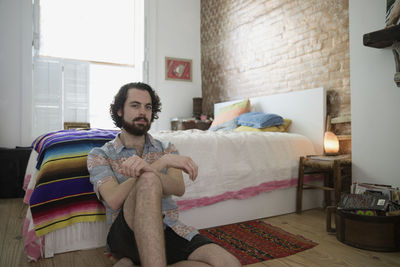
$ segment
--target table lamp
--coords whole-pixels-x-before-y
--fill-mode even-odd
[[[325,155],[337,155],[339,150],[339,141],[337,137],[333,132],[329,131],[326,131],[324,137],[324,145]]]

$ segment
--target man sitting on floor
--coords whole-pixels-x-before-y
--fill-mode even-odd
[[[191,180],[195,180],[198,172],[198,166],[190,157],[179,155],[172,144],[154,139],[148,132],[153,121],[158,118],[157,113],[161,111],[161,104],[158,96],[149,85],[142,83],[130,83],[121,87],[115,98],[110,110],[112,118],[116,126],[122,128],[117,137],[100,148],[94,148],[88,155],[88,167],[90,174],[90,179],[99,198],[105,204],[109,229],[107,240],[107,246],[111,253],[122,259],[117,264],[122,265],[123,263],[154,267],[170,265],[175,266],[220,266],[229,267],[240,266],[239,261],[232,255],[221,247],[215,244],[192,227],[185,225],[178,220],[178,208],[171,195],[180,196],[184,194],[185,188],[182,171],[188,174]]]

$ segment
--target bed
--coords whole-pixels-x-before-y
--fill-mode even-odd
[[[292,120],[289,132],[279,133],[239,132],[218,132],[194,130],[178,131],[164,131],[152,133],[155,138],[171,141],[182,155],[189,155],[199,164],[199,176],[194,183],[184,174],[186,189],[184,196],[176,198],[180,211],[180,218],[185,223],[199,228],[203,228],[295,212],[298,162],[300,156],[322,153],[322,146],[326,108],[326,93],[322,87],[307,90],[274,95],[250,98],[251,111],[272,112]],[[85,157],[92,147],[99,146],[116,135],[116,131],[90,129],[79,133],[72,143],[63,139],[72,132],[64,131],[49,134],[37,141],[28,163],[24,187],[26,191],[24,201],[30,205],[26,217],[24,228],[25,252],[30,260],[36,260],[40,257],[51,257],[57,253],[105,246],[106,233],[104,208],[88,186],[88,177],[85,171]],[[305,192],[302,206],[306,209],[322,206],[322,193],[313,190]],[[237,101],[215,104],[215,113],[227,106]],[[55,193],[65,188],[72,188],[68,194],[62,195]],[[53,187],[52,176],[57,177],[57,187]],[[73,179],[66,175],[67,166],[74,166],[67,171]],[[305,177],[310,180],[315,178]]]

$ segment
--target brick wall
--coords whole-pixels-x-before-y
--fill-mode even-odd
[[[350,84],[348,0],[205,0],[201,0],[201,33],[203,113],[212,114],[214,103],[224,101],[273,94],[319,87],[325,87],[328,91],[328,111],[334,116],[350,114]],[[343,126],[339,133],[348,134],[350,130],[349,126]]]

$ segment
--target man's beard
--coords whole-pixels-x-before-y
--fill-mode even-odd
[[[137,117],[139,118],[135,118],[131,123],[127,122],[123,117],[122,122],[122,128],[127,132],[135,136],[142,136],[146,134],[150,128],[151,127],[151,123],[149,122],[147,118],[143,117]],[[146,124],[142,124],[136,125],[135,122],[140,120],[145,120],[146,122]]]

